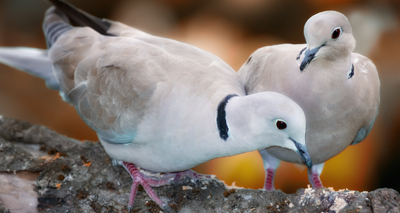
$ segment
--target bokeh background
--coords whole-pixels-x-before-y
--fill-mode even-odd
[[[400,191],[400,39],[399,17],[400,9],[400,1],[396,0],[305,0],[301,1],[285,0],[108,0],[68,0],[74,5],[97,16],[120,21],[150,33],[188,43],[211,52],[224,60],[236,70],[245,62],[250,54],[258,48],[268,45],[283,43],[304,43],[303,26],[307,19],[314,14],[326,10],[336,10],[345,14],[350,20],[357,43],[356,52],[366,55],[373,60],[378,69],[381,81],[381,102],[380,113],[370,134],[364,142],[348,148],[337,156],[326,162],[325,168],[321,176],[324,186],[336,189],[349,189],[363,191],[369,191],[382,187],[390,187]],[[63,102],[56,91],[49,90],[45,86],[44,81],[0,64],[0,115],[15,118],[46,126],[64,135],[83,140],[98,140],[95,134],[79,117],[73,107]],[[0,0],[0,46],[24,46],[45,48],[45,43],[41,28],[41,24],[44,12],[50,5],[43,0]],[[226,183],[248,188],[263,188],[264,174],[261,158],[257,151],[232,157],[217,159],[198,166],[195,170],[202,173],[214,174]],[[276,174],[275,187],[287,193],[293,193],[299,188],[307,187],[308,181],[305,167],[282,162]]]

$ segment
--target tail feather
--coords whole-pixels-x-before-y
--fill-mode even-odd
[[[46,41],[48,48],[51,48],[61,34],[73,28],[69,23],[68,19],[64,14],[53,7],[50,7],[46,12],[46,14],[43,23],[43,31],[46,38]]]
[[[63,1],[59,0],[49,0],[57,9],[67,17],[71,23],[77,26],[87,26],[93,29],[99,33],[103,35],[114,36],[112,35],[107,32],[111,26],[110,22],[104,19],[100,19],[85,12]]]
[[[48,48],[51,48],[52,46],[63,33],[72,29],[73,27],[71,23],[78,26],[87,26],[106,36],[114,36],[106,32],[111,28],[111,22],[107,20],[103,20],[93,16],[67,3],[60,0],[49,0],[55,7],[48,8],[43,23],[43,30],[45,35]],[[14,48],[0,47],[0,63],[2,63],[43,79],[46,81],[46,85],[51,89],[60,90],[60,85],[56,77],[53,72],[53,64],[49,58],[46,50],[31,48],[20,47]]]
[[[52,44],[54,44],[60,35],[74,27],[71,24],[71,23],[77,26],[86,26],[91,28],[103,35],[110,36],[114,36],[106,32],[111,28],[111,23],[107,20],[103,19],[103,20],[89,14],[63,1],[59,0],[48,0],[56,7],[52,7],[47,10],[43,24],[43,30],[45,35],[48,48],[51,48]]]
[[[26,72],[37,77],[44,79],[46,82],[46,86],[51,89],[59,90],[60,86],[56,78],[53,73],[52,67],[52,63],[47,56],[47,51],[41,49],[20,47],[12,48],[0,47],[0,62],[7,65]]]

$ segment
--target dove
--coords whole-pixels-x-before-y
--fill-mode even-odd
[[[57,0],[49,0],[54,5],[46,11],[43,24],[48,50],[23,47],[15,48],[0,48],[0,61],[6,64],[44,79],[49,88],[58,90],[63,100],[73,105],[80,116],[97,134],[100,142],[109,156],[128,171],[133,180],[128,209],[133,205],[138,185],[142,185],[149,196],[163,209],[169,210],[169,206],[155,194],[152,188],[170,183],[171,178],[192,177],[199,176],[190,168],[212,159],[276,146],[292,151],[302,159],[308,167],[312,165],[305,143],[306,122],[304,113],[300,106],[284,95],[274,92],[265,92],[246,96],[244,86],[238,74],[228,65],[218,57],[196,47],[170,39],[154,36],[118,22],[97,18],[65,2]],[[164,173],[156,177],[153,173]]]
[[[308,171],[309,181],[314,188],[322,187],[320,176],[324,166],[324,162],[338,154],[348,146],[356,144],[364,140],[370,131],[377,116],[380,100],[380,82],[377,70],[373,62],[364,56],[353,52],[356,42],[352,34],[352,28],[346,16],[336,11],[326,11],[317,14],[308,19],[304,27],[304,36],[307,44],[284,44],[262,47],[255,51],[242,66],[238,72],[245,85],[247,95],[255,94],[266,91],[278,92],[287,96],[299,104],[305,113],[307,122],[306,135],[306,143],[313,165]],[[275,170],[279,165],[280,160],[302,164],[301,159],[283,149],[274,147],[260,151],[263,161],[266,174],[264,189],[272,191],[276,189],[273,187]]]

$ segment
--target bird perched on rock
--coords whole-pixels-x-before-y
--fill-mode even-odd
[[[342,152],[347,146],[357,144],[366,138],[372,127],[378,113],[380,98],[380,82],[375,65],[366,57],[356,53],[352,53],[355,47],[355,40],[352,34],[352,29],[348,20],[343,14],[335,11],[325,11],[312,16],[306,23],[304,27],[304,34],[307,44],[284,44],[264,47],[255,51],[241,68],[239,74],[245,85],[246,93],[250,95],[266,91],[273,91],[281,93],[289,97],[302,107],[306,115],[307,124],[306,137],[306,144],[313,163],[312,168],[308,170],[309,181],[314,188],[323,187],[319,177],[322,171],[325,161]],[[299,157],[279,148],[269,148],[271,149],[259,151],[263,159],[266,173],[265,190],[274,190],[274,173],[279,164],[279,159],[290,162],[301,163]]]
[[[94,17],[64,2],[57,0],[50,0],[55,6],[47,10],[44,20],[43,27],[49,51],[29,48],[0,48],[0,61],[45,79],[48,87],[59,90],[64,100],[72,104],[85,122],[97,132],[98,137],[106,152],[114,159],[124,166],[132,177],[133,181],[130,197],[129,206],[133,205],[138,184],[142,185],[151,198],[163,208],[168,209],[167,205],[155,194],[151,187],[167,184],[170,179],[193,174],[189,169],[197,165],[212,159],[275,146],[293,151],[299,155],[307,165],[312,166],[305,144],[305,132],[306,124],[304,112],[295,102],[283,95],[273,92],[266,92],[245,96],[244,86],[236,72],[219,58],[198,48],[176,41],[150,35],[121,23]],[[148,175],[147,171],[167,174],[158,179]],[[70,22],[78,26],[73,27]]]

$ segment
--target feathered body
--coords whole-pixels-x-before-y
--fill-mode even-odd
[[[247,94],[255,94],[266,91],[278,92],[289,97],[302,107],[306,115],[307,123],[306,142],[313,164],[313,168],[309,169],[309,179],[314,187],[322,187],[319,177],[326,161],[338,154],[351,144],[359,143],[366,138],[373,125],[378,113],[380,98],[380,83],[377,69],[371,60],[359,54],[351,52],[355,49],[355,40],[352,34],[352,29],[348,20],[343,14],[335,11],[325,11],[312,16],[306,23],[304,27],[304,34],[307,44],[284,44],[264,47],[255,51],[241,68],[239,74],[244,83]],[[283,149],[273,147],[259,153],[263,156],[265,171],[274,172],[278,165],[273,157],[289,162],[302,163],[299,157]],[[273,180],[266,180],[267,190],[273,190]],[[273,174],[268,176],[273,178]]]
[[[304,71],[299,71],[299,62],[300,58],[296,60],[300,52],[308,45],[304,44],[295,45],[289,44],[262,47],[252,54],[250,61],[242,67],[239,73],[245,82],[247,94],[252,94],[265,91],[273,91],[281,93],[289,97],[301,106],[306,115],[307,123],[306,142],[308,150],[314,164],[322,163],[338,154],[351,144],[361,142],[368,134],[377,116],[379,103],[379,78],[375,65],[366,57],[356,53],[346,56],[336,57],[332,60],[317,58],[312,61]],[[285,152],[274,151],[275,148],[270,148],[269,152],[280,159],[291,162],[301,163],[298,157]],[[342,57],[352,59],[346,63],[341,63]],[[354,77],[348,77],[354,64]],[[361,130],[360,135],[356,135]]]

